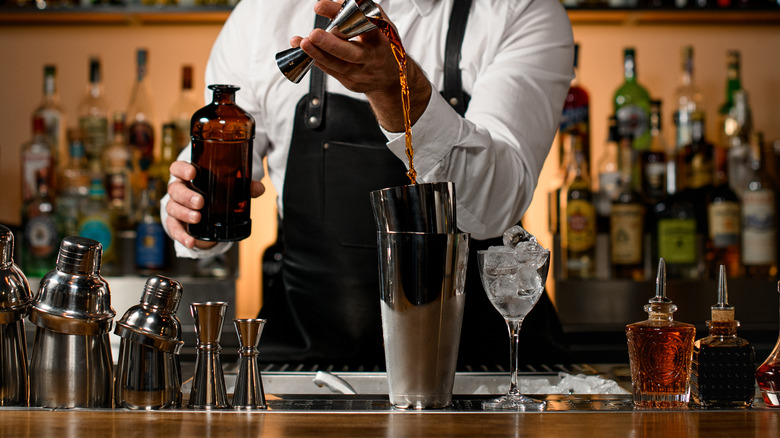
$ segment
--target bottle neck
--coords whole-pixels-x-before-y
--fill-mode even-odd
[[[213,99],[214,103],[219,104],[235,104],[235,92],[231,91],[224,91],[219,89],[215,89],[213,95]]]
[[[624,77],[626,82],[635,82],[636,80],[635,58],[633,54],[626,54],[624,61]]]
[[[709,329],[709,334],[713,336],[728,337],[737,337],[737,329],[739,326],[739,321],[734,320],[728,321],[713,321],[711,320],[706,322],[706,324]]]

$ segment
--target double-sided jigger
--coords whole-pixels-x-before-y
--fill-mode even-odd
[[[26,337],[24,327],[24,319],[29,310],[32,299],[29,284],[25,276],[13,260],[14,240],[13,233],[7,227],[0,225],[0,352],[0,406],[26,406],[28,401],[28,377]]]
[[[262,319],[234,319],[234,323],[240,344],[237,376],[234,388],[233,409],[267,409],[263,388],[260,370],[258,364],[258,345],[266,320]]]
[[[181,324],[176,315],[183,289],[179,282],[163,276],[153,276],[148,278],[145,284],[140,303],[130,308],[116,324],[115,332],[121,339],[114,392],[116,407],[135,409],[163,409],[180,407],[182,402],[181,386],[182,382],[179,353],[183,344],[181,337]]]
[[[195,369],[188,407],[195,409],[226,409],[231,407],[228,401],[223,370],[219,353],[222,348],[219,344],[227,306],[227,302],[203,302],[190,304],[190,309],[194,320],[197,339],[197,351]]]
[[[324,28],[326,32],[339,32],[347,39],[377,28],[368,18],[382,18],[380,9],[370,0],[348,0],[343,3],[342,8],[335,18]],[[286,78],[295,83],[299,82],[311,68],[313,61],[301,48],[291,48],[277,53],[275,58],[279,68]]]

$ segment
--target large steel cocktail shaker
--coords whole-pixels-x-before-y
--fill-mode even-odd
[[[112,374],[113,363],[108,334],[115,314],[111,307],[108,283],[99,274],[102,251],[102,245],[94,240],[81,237],[66,237],[61,243],[55,270],[49,272],[42,278],[37,296],[33,302],[29,320],[37,326],[30,361],[30,405],[50,408],[65,407],[107,408],[112,406]]]
[[[0,406],[26,406],[28,402],[28,377],[26,337],[24,327],[24,319],[28,313],[32,298],[29,285],[25,276],[13,260],[14,240],[12,231],[4,226],[0,225],[0,352]]]
[[[147,278],[140,303],[128,309],[122,318],[116,323],[115,334],[121,337],[119,356],[114,387],[115,404],[116,408],[145,409],[162,409],[180,407],[182,402],[181,387],[182,383],[179,353],[183,344],[181,324],[176,314],[183,290],[180,283],[167,277],[157,275]]]

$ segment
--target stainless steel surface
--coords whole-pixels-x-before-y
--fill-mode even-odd
[[[379,247],[381,312],[386,362],[388,373],[390,403],[402,408],[441,408],[450,404],[465,300],[464,287],[466,267],[468,257],[468,234],[379,233]]]
[[[136,409],[161,409],[180,406],[182,398],[181,391],[182,376],[178,353],[183,343],[181,339],[181,324],[175,315],[182,295],[182,285],[176,281],[162,276],[151,276],[146,281],[140,303],[130,308],[117,323],[115,333],[122,338],[120,348],[114,392],[115,406]]]
[[[193,382],[188,407],[198,409],[225,409],[230,407],[227,397],[223,370],[219,353],[221,348],[219,344],[226,310],[228,304],[224,302],[206,302],[202,303],[192,303],[190,307],[195,324],[195,330],[197,338],[197,352]]]
[[[234,323],[240,344],[238,364],[238,372],[234,388],[233,409],[263,409],[267,407],[264,393],[262,379],[258,363],[258,345],[266,319],[234,319]]]
[[[378,231],[385,232],[458,233],[457,227],[454,184],[450,182],[438,182],[409,185],[387,188],[371,192],[370,197],[373,211]]]
[[[339,14],[326,26],[325,31],[330,32],[338,31],[346,39],[351,38],[360,34],[376,28],[376,26],[366,17],[381,18],[381,13],[378,7],[370,0],[346,0]],[[277,53],[275,58],[277,65],[286,78],[295,83],[299,82],[311,68],[313,61],[301,48],[290,48]]]
[[[95,240],[79,237],[67,237],[62,241],[55,269],[41,279],[38,293],[33,301],[30,320],[37,326],[29,365],[30,393],[30,406],[54,407],[112,407],[113,360],[108,334],[115,314],[111,306],[108,284],[99,274],[102,246]]]
[[[24,318],[28,313],[32,298],[28,281],[23,273],[13,261],[14,245],[13,233],[7,227],[0,225],[0,353],[0,400],[0,406],[26,406],[28,402],[28,383],[27,350],[26,336],[24,326]]]

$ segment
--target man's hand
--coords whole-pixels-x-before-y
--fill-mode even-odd
[[[195,224],[200,222],[201,218],[200,210],[204,205],[205,201],[202,195],[192,190],[186,182],[194,179],[196,174],[195,166],[185,161],[175,161],[170,167],[170,174],[177,178],[168,185],[169,202],[166,207],[167,217],[166,224],[171,237],[188,248],[194,248],[207,249],[212,247],[217,243],[198,240],[191,236],[187,231],[186,224]],[[266,187],[259,181],[252,181],[250,191],[251,197],[256,198],[264,193]]]
[[[336,79],[349,90],[366,95],[381,125],[390,132],[400,132],[404,130],[404,121],[402,107],[400,101],[401,91],[398,64],[394,56],[388,38],[378,29],[372,30],[347,41],[338,36],[320,29],[315,29],[306,37],[295,36],[289,41],[293,47],[299,47],[313,59],[318,67]],[[431,93],[431,85],[418,65],[407,55],[407,76],[410,92],[410,118],[413,125],[426,109]],[[340,3],[328,0],[319,0],[314,7],[314,12],[332,19],[336,16],[341,7]],[[387,19],[386,13],[382,12],[382,16]]]

